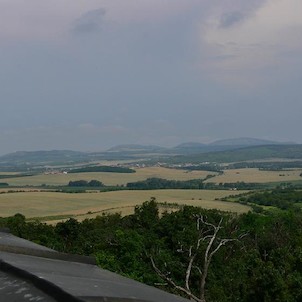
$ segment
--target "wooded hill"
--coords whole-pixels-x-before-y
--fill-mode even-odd
[[[297,159],[302,160],[302,144],[295,144],[293,145],[277,145],[255,146],[236,149],[224,151],[204,153],[184,156],[176,156],[164,160],[168,163],[200,163],[205,162],[226,163],[247,161],[256,160],[270,159],[274,158],[285,159]]]
[[[226,145],[206,145],[204,148],[202,144],[195,144],[191,143],[180,145],[174,148],[162,148],[157,152],[148,148],[132,149],[128,145],[128,150],[118,151],[119,148],[115,151],[96,152],[90,153],[62,150],[44,151],[22,152],[17,152],[5,155],[0,157],[0,171],[28,171],[42,169],[48,166],[62,166],[70,168],[77,164],[81,164],[85,166],[91,165],[92,162],[103,160],[118,160],[129,159],[135,162],[139,159],[145,159],[147,164],[154,164],[158,162],[164,162],[170,164],[193,163],[202,163],[206,162],[213,163],[227,163],[269,159],[273,158],[302,160],[302,144],[279,144],[250,146]]]

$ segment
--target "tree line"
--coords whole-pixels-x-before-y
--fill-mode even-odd
[[[95,180],[88,181],[84,180],[80,180],[70,181],[68,184],[68,188],[77,188],[84,189],[78,192],[85,192],[85,188],[91,188],[89,187],[99,188],[103,191],[123,190],[127,189],[132,190],[146,190],[169,189],[194,189],[221,190],[231,190],[229,189],[248,190],[260,189],[264,188],[264,185],[257,183],[233,182],[235,183],[219,183],[219,184],[208,182],[203,182],[210,177],[204,179],[178,180],[169,180],[161,178],[157,178],[153,177],[142,181],[130,182],[125,185],[115,186],[108,186],[104,185],[101,181]]]
[[[287,189],[276,189],[269,191],[260,192],[244,197],[240,197],[240,202],[245,204],[250,203],[262,206],[272,206],[284,210],[291,209],[295,210],[295,209],[299,210],[301,208],[302,198],[302,191],[290,189],[286,188]]]
[[[226,167],[229,169],[233,169],[254,168],[258,168],[259,170],[274,171],[283,171],[295,169],[300,168],[302,168],[302,161],[272,161],[268,161],[264,162],[239,162],[230,164]]]
[[[68,183],[68,187],[99,187],[104,187],[104,185],[101,181],[95,180],[88,181],[84,180],[78,180],[76,181],[71,181]]]

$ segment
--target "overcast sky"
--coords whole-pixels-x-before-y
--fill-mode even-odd
[[[223,138],[254,137],[273,140],[302,142],[301,130],[302,126],[302,0],[75,0],[0,0],[0,154],[21,150],[71,149],[76,150],[102,150],[114,145],[128,143],[151,144],[170,146],[189,141],[208,142]]]

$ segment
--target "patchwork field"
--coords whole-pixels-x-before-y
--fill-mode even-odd
[[[208,209],[212,208],[241,213],[249,211],[250,207],[235,203],[218,201],[214,199],[224,197],[234,193],[226,190],[157,190],[135,191],[124,191],[120,191],[96,193],[88,193],[72,194],[53,192],[27,192],[0,194],[0,216],[4,217],[12,215],[16,213],[21,213],[27,217],[39,217],[65,215],[69,216],[89,214],[90,218],[102,212],[120,212],[124,215],[131,213],[136,205],[150,199],[150,197],[155,197],[158,202],[163,202],[185,204],[204,207]]]
[[[106,185],[120,185],[153,177],[178,180],[203,179],[210,174],[216,176],[207,180],[207,182],[224,183],[237,182],[237,181],[265,183],[270,182],[279,182],[302,181],[301,169],[286,171],[263,171],[256,169],[243,169],[225,170],[221,176],[214,172],[202,171],[191,171],[171,169],[159,167],[148,167],[146,168],[138,168],[136,173],[110,173],[106,172],[65,174],[44,174],[32,176],[1,179],[1,182],[6,182],[15,187],[28,186],[19,189],[23,192],[7,193],[12,188],[0,188],[0,216],[4,217],[20,213],[24,214],[27,218],[40,217],[46,221],[54,221],[68,217],[74,217],[78,219],[91,218],[104,212],[119,212],[123,215],[132,214],[135,206],[154,197],[160,202],[194,205],[209,209],[213,208],[241,213],[249,211],[250,207],[234,203],[215,200],[229,195],[243,193],[243,191],[236,192],[227,190],[167,190],[121,191],[103,192],[93,191],[85,193],[73,194],[36,190],[30,186],[49,185],[67,185],[69,181],[95,179],[101,181]]]
[[[85,180],[89,181],[93,179],[101,181],[106,185],[119,185],[142,180],[153,177],[163,178],[172,180],[185,180],[205,178],[208,174],[215,174],[215,172],[201,171],[195,171],[189,172],[184,170],[180,170],[157,167],[148,167],[146,168],[142,168],[136,169],[136,173],[111,173],[107,172],[85,173],[63,174],[44,174],[25,177],[1,179],[1,182],[5,182],[12,186],[38,186],[43,184],[52,185],[67,185],[70,181],[81,180]]]
[[[259,183],[278,182],[286,182],[293,181],[302,180],[302,178],[300,175],[302,171],[301,169],[285,171],[265,171],[259,170],[255,168],[248,168],[244,169],[240,169],[224,170],[224,174],[211,178],[205,182],[224,183],[242,182],[255,182]]]

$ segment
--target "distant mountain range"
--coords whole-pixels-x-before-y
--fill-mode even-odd
[[[49,166],[61,165],[88,164],[95,161],[106,160],[117,160],[126,159],[134,161],[138,159],[149,159],[162,160],[168,162],[203,162],[207,161],[224,162],[259,159],[272,157],[287,158],[302,158],[302,145],[286,143],[250,138],[239,138],[233,139],[219,140],[209,144],[194,142],[183,143],[171,148],[167,148],[154,145],[140,145],[136,144],[120,145],[111,148],[103,152],[82,152],[67,150],[35,151],[21,151],[8,154],[0,157],[0,170],[5,171],[16,171]]]
[[[271,145],[292,144],[294,143],[283,143],[275,141],[267,140],[252,138],[237,138],[231,139],[218,140],[208,144],[196,142],[186,142],[170,148],[167,148],[155,145],[139,145],[135,144],[119,145],[111,148],[106,151],[108,152],[123,152],[136,153],[145,152],[156,153],[179,154],[189,154],[221,151],[252,146]]]
[[[0,157],[0,171],[24,171],[33,167],[43,166],[43,167],[47,166],[64,165],[79,163],[87,160],[87,154],[84,152],[73,151],[67,150],[53,150],[49,151],[19,151],[1,156]]]
[[[166,148],[154,145],[148,145],[130,144],[125,144],[123,145],[118,145],[111,148],[106,151],[109,152],[130,152],[128,151],[134,152],[139,151],[137,152],[144,151],[150,151],[150,152],[154,151],[165,150]]]
[[[217,146],[251,146],[268,145],[285,144],[280,142],[268,140],[253,138],[248,138],[244,137],[242,138],[238,138],[228,139],[218,140],[211,143],[208,145]],[[289,144],[294,144],[292,143],[291,143]]]
[[[192,154],[180,155],[168,158],[166,162],[171,163],[179,164],[180,163],[202,163],[207,162],[226,163],[248,161],[258,160],[273,159],[289,159],[302,160],[302,144],[274,144],[270,145],[264,145],[252,146],[236,148],[220,151],[198,153]]]

